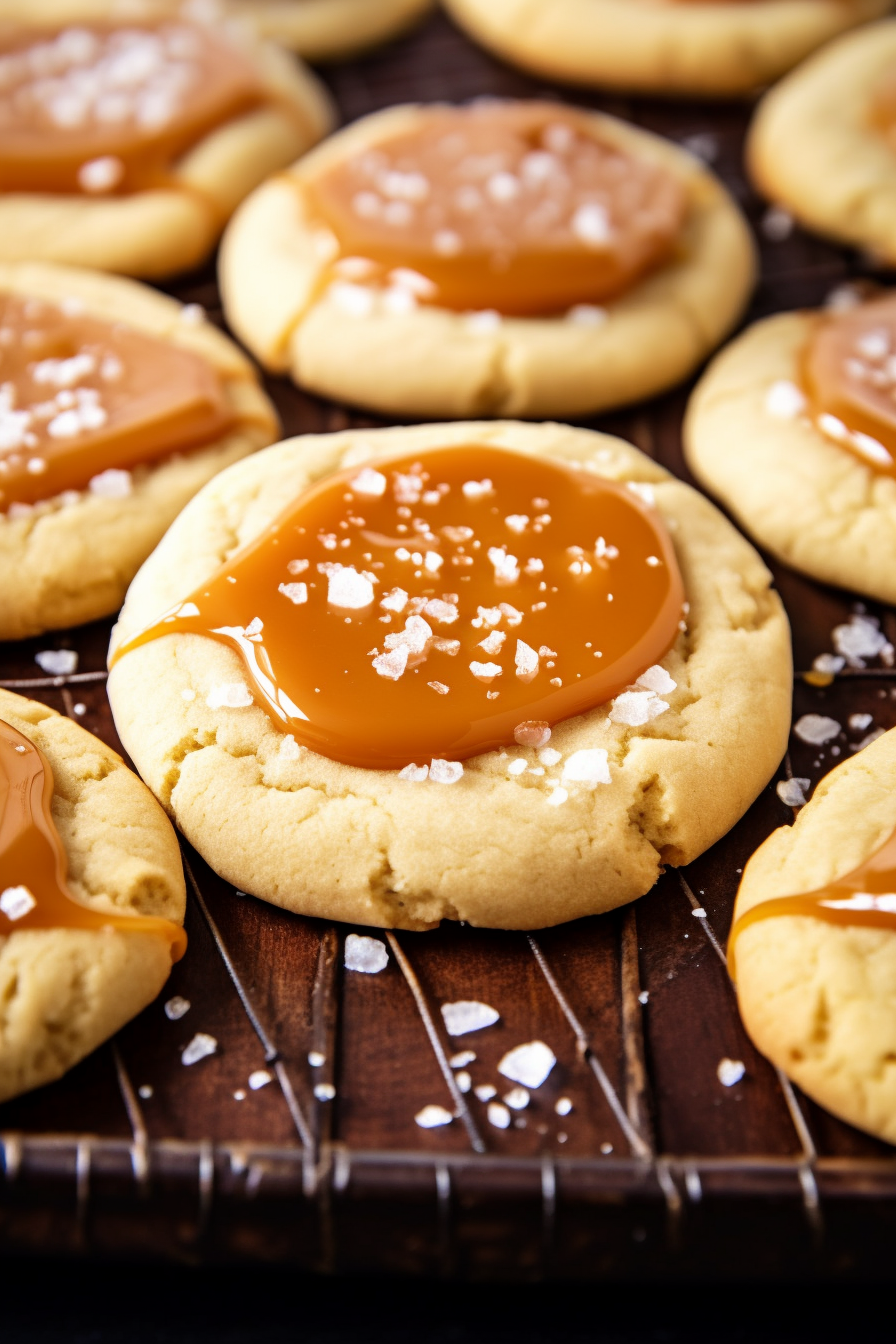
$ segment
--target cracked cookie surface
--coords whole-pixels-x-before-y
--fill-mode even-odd
[[[766,783],[784,752],[790,719],[791,666],[788,624],[766,569],[754,551],[711,504],[629,445],[608,436],[564,426],[492,422],[339,433],[287,441],[225,471],[190,504],[134,580],[112,646],[141,629],[208,579],[226,557],[257,536],[306,485],[339,469],[433,446],[480,443],[587,465],[608,479],[647,486],[669,528],[690,603],[688,625],[662,663],[677,684],[666,713],[637,729],[611,720],[609,704],[555,725],[550,743],[560,758],[543,770],[535,748],[514,747],[468,759],[461,779],[449,787],[341,764],[298,746],[258,706],[210,708],[213,687],[245,680],[239,656],[217,642],[194,635],[165,636],[128,653],[112,668],[108,689],[119,732],[146,782],[212,867],[240,889],[302,914],[411,929],[430,928],[446,917],[507,929],[540,927],[613,908],[649,891],[664,864],[686,863],[727,831]],[[569,782],[562,806],[547,804],[572,752],[606,749],[612,782],[593,786]]]
[[[896,1144],[896,933],[882,929],[835,925],[807,916],[787,915],[766,919],[744,928],[737,938],[737,992],[743,1020],[756,1046],[818,1102],[852,1124]],[[892,730],[826,776],[793,826],[777,829],[754,854],[745,869],[735,909],[735,919],[762,901],[820,889],[855,870],[891,837],[896,824],[896,732]]]
[[[170,942],[154,932],[131,933],[115,929],[24,929],[0,938],[0,1101],[58,1078],[151,1002],[165,983],[171,968]],[[177,839],[161,808],[117,754],[75,723],[43,705],[0,689],[0,716],[41,749],[55,776],[52,815],[69,860],[68,882],[73,894],[95,911],[159,916],[182,924],[185,910],[185,889]]]

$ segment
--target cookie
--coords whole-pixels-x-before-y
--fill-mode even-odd
[[[896,803],[896,732],[890,731],[826,776],[792,827],[780,827],[758,849],[745,868],[735,910],[733,949],[739,1006],[748,1031],[758,1048],[815,1100],[845,1120],[892,1143],[896,1142],[896,917],[892,896],[879,898],[874,912],[868,895],[858,895],[848,875],[857,874],[859,891],[892,892]],[[737,921],[764,903],[812,892],[829,901],[820,914],[790,913],[793,902],[782,903],[781,912],[738,927]],[[861,868],[876,856],[886,870],[875,883]]]
[[[43,705],[0,689],[0,982],[3,1008],[0,1014],[0,1101],[56,1079],[108,1038],[157,996],[184,947],[185,889],[177,839],[162,810],[117,754],[77,725]]]
[[[226,25],[207,26],[179,18],[160,23],[125,21],[115,28],[105,21],[34,29],[31,5],[6,3],[0,18],[0,120],[5,128],[0,150],[0,263],[37,260],[85,266],[147,278],[162,278],[198,265],[210,254],[232,210],[267,176],[288,164],[327,132],[333,119],[329,97],[309,72],[288,54],[241,31],[230,35]]]
[[[612,908],[647,892],[665,864],[687,863],[729,829],[764,785],[785,749],[790,717],[791,664],[788,623],[760,558],[711,504],[629,445],[608,436],[565,426],[486,422],[345,433],[287,441],[227,470],[192,501],[134,581],[114,635],[109,694],[119,732],[144,779],[185,834],[217,872],[243,890],[301,914],[409,929],[431,928],[444,918],[506,928],[537,928]],[[352,529],[393,490],[403,492],[408,523],[438,508],[443,465],[425,486],[419,468],[394,471],[382,463],[473,445],[483,457],[503,448],[522,455],[519,472],[566,472],[635,502],[666,539],[644,565],[644,577],[678,567],[689,609],[669,651],[615,698],[549,724],[546,714],[528,715],[505,744],[470,755],[482,737],[468,737],[452,759],[415,753],[401,770],[348,764],[302,744],[314,732],[342,731],[337,714],[321,727],[307,695],[305,731],[267,639],[266,612],[242,626],[241,569],[231,570],[237,627],[203,638],[183,622],[215,611],[208,585],[223,562],[266,552],[269,527],[300,493],[317,509],[334,472],[351,469],[350,489],[338,478],[336,496],[355,500]],[[530,514],[504,514],[491,469],[445,497],[506,528],[507,546],[487,546],[501,603],[464,613],[464,573],[480,573],[473,539],[452,524],[429,544],[415,523],[420,551],[396,549],[394,562],[408,565],[406,591],[391,588],[361,615],[361,661],[345,665],[358,739],[326,746],[344,757],[378,759],[392,740],[406,744],[407,720],[428,698],[439,733],[458,686],[478,687],[480,734],[489,734],[488,715],[516,696],[524,679],[546,706],[576,704],[572,653],[539,645],[535,610],[558,599],[538,588],[542,528],[551,529],[550,498],[533,497]],[[371,551],[369,575],[339,562],[351,533],[323,525],[316,542],[332,559],[319,566],[306,559],[315,528],[281,546],[283,612],[310,613],[321,573],[327,575],[330,640],[313,632],[302,677],[342,654],[333,632],[360,617],[381,572]],[[625,561],[610,532],[595,540],[582,529],[564,564],[564,582],[603,580]],[[579,641],[579,666],[599,667],[610,609],[605,592],[590,615],[565,622],[562,639]],[[329,681],[318,681],[326,716],[344,671],[334,664]],[[638,602],[619,598],[618,619],[638,618]],[[431,573],[434,597],[409,600]],[[470,664],[455,646],[476,637],[476,652]],[[381,715],[382,689],[395,690],[394,709]],[[140,634],[168,613],[179,628],[163,620],[142,644]],[[389,545],[373,529],[371,547]]]
[[[401,417],[584,416],[655,394],[686,377],[735,323],[753,286],[755,252],[746,222],[721,184],[692,156],[659,138],[613,118],[548,103],[487,103],[464,109],[441,106],[393,108],[360,120],[254,193],[235,215],[222,244],[220,278],[227,320],[264,366],[316,393]]]
[[[689,3],[683,0],[481,0],[445,0],[448,11],[475,38],[502,57],[540,75],[587,86],[670,95],[722,97],[748,94],[782,75],[824,43],[857,24],[880,16],[891,8],[890,0],[787,0],[757,0],[753,3]]]
[[[896,352],[896,305],[892,298],[870,303],[840,315],[806,312],[780,314],[752,325],[714,360],[696,388],[689,405],[684,428],[685,456],[692,471],[756,540],[783,561],[817,579],[890,602],[896,601],[896,481],[887,442],[896,452],[896,422],[885,407],[892,404],[886,367],[891,341]],[[835,371],[825,368],[825,386],[814,394],[805,384],[805,357],[820,333],[848,335],[840,363],[844,402],[837,401]],[[863,409],[862,396],[874,392],[876,405]]]
[[[277,418],[246,358],[201,313],[132,281],[64,267],[23,264],[0,267],[0,398],[0,639],[19,638],[92,620],[116,610],[134,573],[186,502],[217,472],[276,438]]]
[[[863,249],[891,265],[896,258],[896,88],[892,72],[896,54],[896,20],[887,20],[852,33],[827,47],[794,72],[762,100],[750,131],[747,152],[749,171],[758,190],[783,207],[806,228]]]

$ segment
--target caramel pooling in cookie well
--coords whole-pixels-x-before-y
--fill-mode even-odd
[[[0,293],[0,513],[13,503],[34,503],[70,490],[81,490],[111,469],[127,469],[217,441],[235,422],[219,376],[205,359],[183,348],[124,326],[88,316],[76,301],[63,306]]]
[[[207,28],[182,22],[154,25],[84,24],[54,32],[18,29],[0,31],[0,191],[92,195],[120,194],[173,186],[172,164],[214,129],[263,103],[264,95],[255,66],[242,52]]]
[[[441,106],[418,110],[415,127],[384,140],[301,182],[310,212],[338,242],[338,257],[331,270],[336,282],[370,284],[452,310],[494,310],[507,315],[531,316],[561,313],[577,305],[597,305],[622,293],[672,256],[687,213],[686,187],[664,167],[604,140],[585,116],[553,103],[489,103],[463,108]]]
[[[261,535],[235,554],[206,585],[115,651],[112,664],[142,644],[169,634],[205,636],[223,642],[240,654],[249,682],[209,688],[209,707],[246,706],[254,699],[297,744],[339,761],[372,769],[398,769],[436,757],[456,761],[514,742],[542,746],[552,725],[606,702],[661,659],[677,637],[684,593],[671,541],[659,516],[632,491],[583,468],[493,446],[436,448],[332,475],[310,487]]]
[[[111,928],[128,932],[152,933],[164,937],[171,944],[172,960],[179,960],[186,948],[186,935],[180,926],[164,918],[107,914],[84,905],[73,896],[67,885],[67,855],[51,814],[54,785],[52,771],[46,759],[32,741],[6,722],[0,719],[0,938],[18,930],[78,929],[99,931]]]

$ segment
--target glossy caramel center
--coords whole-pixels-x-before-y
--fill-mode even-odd
[[[390,137],[303,182],[311,210],[337,240],[340,255],[333,268],[337,285],[363,285],[378,291],[388,310],[416,301],[456,310],[495,310],[508,315],[556,314],[579,305],[596,305],[619,294],[671,257],[687,214],[687,190],[677,178],[653,162],[610,144],[584,115],[555,104],[534,103],[482,103],[466,108],[438,107],[421,111],[414,129]],[[335,297],[352,298],[337,287]]]
[[[99,912],[79,902],[67,887],[67,856],[51,814],[54,783],[49,763],[33,742],[5,721],[0,720],[0,938],[19,930],[67,928],[99,931],[110,928],[131,932],[154,933],[169,940],[173,960],[179,960],[186,948],[186,936],[181,926],[162,918],[118,915]]]
[[[254,64],[231,44],[204,27],[179,22],[154,26],[78,25],[51,34],[17,29],[0,36],[0,190],[104,195],[167,185],[172,163],[214,128],[261,103],[264,96]]]
[[[495,447],[440,448],[333,475],[319,482],[288,506],[280,518],[176,609],[119,648],[113,662],[135,647],[171,633],[204,635],[224,642],[241,654],[252,696],[299,744],[337,760],[373,769],[395,769],[437,758],[458,760],[527,738],[527,723],[537,738],[551,725],[603,703],[663,657],[676,637],[684,594],[671,542],[659,516],[634,493],[587,470]],[[208,687],[207,702],[211,708],[251,703],[244,685]]]
[[[235,421],[217,372],[199,355],[129,328],[87,316],[76,301],[61,306],[0,293],[0,512],[15,503],[29,503],[88,487],[100,494],[128,493],[129,481],[120,473],[132,467],[217,440]]]

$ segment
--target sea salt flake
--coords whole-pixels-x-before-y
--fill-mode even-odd
[[[554,1109],[556,1114],[560,1116],[565,1116],[571,1113],[573,1109],[573,1101],[568,1097],[564,1096],[559,1098],[555,1103]]]
[[[458,619],[459,613],[457,605],[440,599],[432,598],[427,601],[422,609],[426,616],[440,624],[452,624]]]
[[[117,156],[107,155],[85,162],[79,167],[77,175],[78,184],[84,192],[91,194],[102,194],[113,190],[122,180],[125,170],[124,164]]]
[[[496,678],[502,675],[503,670],[499,664],[487,662],[472,661],[469,666],[474,677],[485,684],[490,684]]]
[[[336,1087],[331,1083],[319,1083],[314,1086],[313,1091],[314,1095],[318,1100],[326,1102],[333,1100],[336,1095]]]
[[[522,514],[510,515],[505,518],[505,525],[513,532],[517,534],[524,532],[529,522],[529,516]]]
[[[406,608],[409,598],[407,592],[400,588],[394,588],[381,599],[379,605],[382,609],[400,614]]]
[[[878,622],[873,618],[858,614],[853,614],[848,622],[835,627],[832,633],[832,640],[836,652],[845,658],[850,667],[859,668],[864,666],[864,660],[884,655],[891,647],[886,635],[880,630]]]
[[[450,1112],[440,1105],[431,1104],[422,1108],[414,1117],[417,1125],[425,1130],[451,1124],[454,1118]]]
[[[848,723],[849,727],[856,731],[863,731],[870,727],[873,720],[872,715],[867,713],[856,713],[849,716]]]
[[[527,771],[527,762],[522,758],[517,758],[509,762],[507,769],[507,773],[513,776],[521,775]]]
[[[431,781],[440,784],[454,784],[462,778],[464,770],[463,764],[459,762],[440,759],[433,759],[430,764],[429,775]]]
[[[568,800],[569,795],[567,790],[559,786],[555,786],[552,791],[546,798],[546,802],[553,806],[560,806]]]
[[[243,683],[224,683],[214,685],[207,694],[206,703],[209,709],[250,707],[253,703],[253,697],[248,687]]]
[[[300,605],[306,603],[308,599],[308,588],[306,583],[300,582],[295,582],[291,583],[281,583],[278,587],[278,591],[285,596],[295,605]]]
[[[500,1020],[500,1014],[487,1004],[477,1001],[463,1000],[441,1004],[441,1011],[446,1031],[454,1037],[480,1030],[492,1025]]]
[[[780,242],[790,237],[794,227],[793,217],[785,210],[778,206],[771,206],[765,213],[760,222],[760,229],[766,239],[773,242]]]
[[[172,1021],[178,1020],[184,1016],[191,1008],[191,1004],[189,1000],[177,994],[164,1003],[164,1011],[167,1018]]]
[[[399,779],[411,782],[424,782],[429,777],[429,767],[425,765],[419,767],[412,763],[401,769],[398,774]]]
[[[393,649],[374,658],[372,665],[378,675],[396,681],[403,675],[407,666],[408,658],[408,646],[401,646]]]
[[[301,749],[294,736],[290,734],[283,738],[280,744],[278,754],[282,759],[289,760],[298,760],[301,754]]]
[[[551,729],[547,721],[524,721],[516,726],[514,730],[514,740],[520,745],[536,749],[545,747],[551,737]]]
[[[841,724],[836,720],[827,716],[809,713],[804,715],[794,724],[793,732],[801,740],[810,744],[820,746],[834,739],[841,731]]]
[[[554,748],[550,747],[545,747],[538,751],[539,760],[546,766],[551,767],[559,763],[562,758],[562,753]]]
[[[200,303],[190,303],[183,306],[180,311],[179,316],[180,323],[190,326],[200,326],[206,319],[206,310]]]
[[[497,1090],[492,1084],[483,1084],[477,1086],[473,1089],[474,1093],[478,1100],[484,1103],[489,1101],[497,1095]]]
[[[331,606],[347,610],[361,610],[371,605],[374,600],[374,579],[366,574],[358,572],[354,566],[334,565],[328,568],[328,601]]]
[[[344,954],[344,969],[371,974],[379,973],[388,966],[389,957],[385,944],[380,940],[372,937],[351,933],[346,938]]]
[[[731,1087],[741,1081],[745,1075],[746,1069],[742,1061],[724,1057],[719,1062],[717,1069],[717,1077],[724,1087]]]
[[[457,1085],[460,1092],[464,1094],[468,1093],[471,1089],[472,1085],[472,1079],[470,1074],[465,1070],[461,1070],[455,1075]]]
[[[516,644],[515,659],[515,668],[517,678],[525,683],[532,681],[537,676],[539,669],[539,655],[534,649],[523,641],[518,639]]]
[[[206,1033],[197,1033],[183,1050],[181,1056],[182,1065],[190,1066],[217,1052],[218,1044],[217,1039]]]
[[[37,901],[27,886],[22,885],[8,887],[0,893],[0,910],[10,921],[16,921],[26,916],[37,905]]]
[[[636,679],[635,685],[639,687],[653,692],[659,695],[669,694],[677,688],[677,684],[663,667],[659,665],[653,665]]]
[[[774,418],[785,419],[795,419],[805,411],[807,403],[805,395],[795,383],[787,380],[778,380],[771,384],[766,394],[765,403],[765,411]]]
[[[613,1145],[608,1142],[603,1142],[600,1146],[600,1150],[603,1155],[610,1155],[613,1151]]]
[[[488,497],[494,494],[493,482],[489,479],[485,479],[481,481],[468,481],[463,483],[462,488],[462,492],[467,499],[472,500],[477,500]]]
[[[624,692],[612,701],[609,719],[613,722],[632,727],[642,726],[666,711],[669,707],[667,703],[658,698],[654,691],[640,691]]]
[[[427,686],[435,691],[438,695],[447,695],[450,688],[445,684],[436,680],[427,682]]]
[[[649,991],[643,989],[638,996],[639,1003],[644,1006],[648,1003],[649,999]]]
[[[494,577],[497,584],[506,585],[515,584],[519,578],[520,572],[517,557],[507,552],[505,548],[488,547],[488,558],[494,567]]]
[[[79,658],[77,652],[70,650],[46,650],[38,652],[35,656],[35,661],[40,668],[49,675],[56,676],[72,675],[77,670]]]
[[[143,1100],[150,1100],[154,1094],[154,1088],[150,1085],[146,1084],[140,1086],[138,1089],[138,1096]]]
[[[273,1076],[268,1070],[262,1069],[253,1072],[249,1075],[248,1082],[250,1090],[258,1090],[273,1082]]]
[[[506,1105],[514,1110],[520,1110],[524,1109],[528,1106],[530,1099],[530,1094],[526,1088],[517,1086],[504,1095],[503,1100]]]
[[[475,1052],[469,1050],[465,1050],[452,1055],[449,1059],[449,1064],[452,1069],[461,1069],[466,1067],[475,1061],[477,1057]]]
[[[550,1047],[540,1040],[536,1040],[521,1045],[506,1053],[497,1066],[500,1073],[511,1080],[531,1089],[536,1089],[542,1085],[556,1064],[556,1057]]]
[[[500,1103],[492,1101],[488,1104],[487,1111],[487,1117],[490,1124],[495,1127],[501,1129],[506,1129],[510,1126],[511,1118],[510,1112],[507,1107]]]
[[[485,639],[479,642],[478,647],[491,656],[493,656],[499,653],[505,641],[506,637],[504,632],[493,630]]]
[[[294,559],[287,563],[287,570],[291,575],[296,576],[308,570],[309,566],[309,561],[305,559]]]
[[[409,655],[418,655],[425,652],[427,644],[433,633],[431,627],[421,616],[411,615],[406,620],[404,630],[387,635],[384,641],[386,648],[392,650],[405,649]]]
[[[786,806],[795,808],[804,806],[807,800],[806,793],[811,783],[810,779],[805,777],[794,777],[789,779],[778,781],[776,785],[776,792],[778,797]]]
[[[691,913],[694,918],[706,919],[707,915],[705,908],[701,907],[693,907]]]
[[[373,468],[368,466],[363,468],[350,483],[349,487],[353,493],[371,497],[381,497],[385,492],[388,484],[386,476]]]
[[[593,202],[587,202],[578,207],[571,220],[571,228],[574,235],[588,247],[603,248],[612,240],[613,233],[608,212],[604,206]]]
[[[611,782],[607,750],[602,748],[579,749],[565,760],[562,776],[564,782],[581,782],[593,788],[600,784],[607,784]]]
[[[314,1068],[322,1067],[326,1062],[326,1056],[321,1052],[312,1050],[308,1053],[307,1058],[309,1065]]]
[[[822,653],[813,660],[813,669],[825,675],[835,675],[843,669],[846,663],[845,657],[828,653]]]

